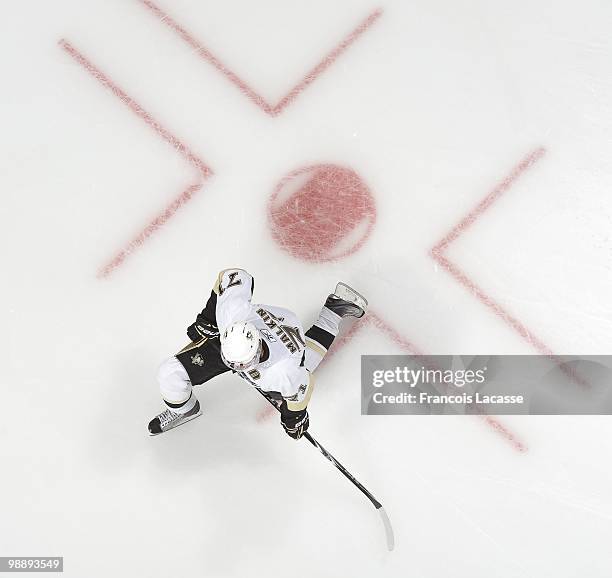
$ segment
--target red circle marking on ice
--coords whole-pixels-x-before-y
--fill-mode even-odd
[[[376,207],[371,192],[358,174],[351,169],[331,164],[320,164],[295,170],[283,178],[278,184],[269,200],[268,215],[273,238],[285,250],[295,257],[310,261],[329,261],[339,259],[354,253],[363,245],[373,229],[376,218]]]

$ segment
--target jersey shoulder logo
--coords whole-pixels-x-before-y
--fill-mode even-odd
[[[204,366],[204,360],[203,356],[199,353],[195,354],[197,355],[191,356],[191,360],[192,364],[200,366]]]
[[[237,278],[239,274],[239,272],[235,271],[233,272],[228,273],[229,281],[229,282],[225,288],[224,289],[220,283],[219,286],[219,295],[221,295],[229,288],[233,286],[237,286],[242,284],[242,280],[240,279],[236,280],[236,276]]]

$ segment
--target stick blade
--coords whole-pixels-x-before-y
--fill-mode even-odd
[[[393,551],[395,543],[393,529],[389,518],[386,512],[381,505],[377,510],[381,517],[385,530],[388,551]]]

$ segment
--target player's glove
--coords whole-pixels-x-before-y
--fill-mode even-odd
[[[217,327],[211,324],[206,322],[197,321],[189,326],[187,330],[187,335],[191,341],[196,342],[201,340],[204,338],[212,339],[219,336],[219,331]]]
[[[309,416],[307,410],[297,412],[289,411],[283,411],[281,414],[281,424],[288,435],[294,439],[299,440],[308,429],[309,425]]]

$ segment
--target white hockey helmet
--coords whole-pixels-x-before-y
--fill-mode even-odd
[[[238,322],[230,325],[220,336],[221,350],[221,356],[224,363],[231,369],[235,371],[245,371],[252,368],[258,364],[262,353],[262,342],[260,334],[255,325],[249,322]]]

